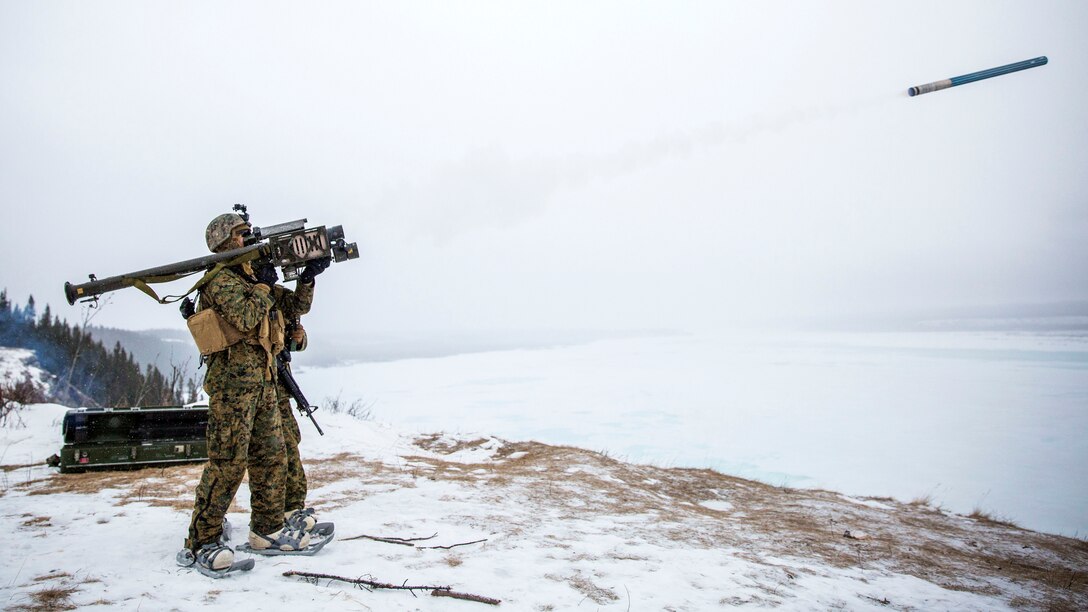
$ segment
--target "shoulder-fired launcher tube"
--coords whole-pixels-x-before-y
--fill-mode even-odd
[[[65,283],[65,294],[69,304],[74,304],[76,300],[94,297],[104,293],[134,286],[140,289],[156,300],[164,303],[148,285],[173,281],[201,271],[209,270],[214,266],[230,266],[259,259],[282,268],[284,281],[295,280],[310,260],[328,257],[337,262],[358,258],[359,254],[355,243],[347,243],[341,226],[305,228],[306,218],[261,228],[254,227],[244,247],[220,253],[215,253],[193,259],[103,279],[91,278],[90,282],[76,285]],[[203,280],[192,288],[197,289]],[[179,296],[167,296],[175,299]]]
[[[208,255],[201,257],[112,277],[92,280],[86,283],[75,285],[67,281],[64,286],[65,295],[69,304],[74,304],[76,300],[95,296],[135,285],[136,281],[153,282],[171,280],[204,270],[219,263],[236,259],[240,262],[253,260],[265,255],[262,251],[268,246],[264,243],[258,243],[242,248]]]

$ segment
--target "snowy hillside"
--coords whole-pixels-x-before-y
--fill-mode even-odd
[[[255,570],[216,581],[175,565],[174,556],[184,537],[200,466],[62,475],[43,465],[45,457],[60,448],[60,405],[26,407],[21,425],[0,429],[3,468],[0,513],[16,533],[0,572],[0,601],[5,609],[157,609],[200,610],[211,604],[242,609],[411,610],[485,610],[489,604],[432,597],[430,591],[364,590],[339,580],[284,577],[289,570],[397,585],[451,587],[453,591],[502,600],[501,610],[706,610],[732,607],[785,609],[918,610],[1085,609],[1088,605],[1088,543],[948,513],[924,503],[847,497],[827,491],[780,488],[703,470],[637,466],[581,449],[487,438],[410,434],[342,414],[323,414],[324,438],[304,428],[303,451],[311,481],[311,499],[322,519],[337,523],[337,539],[315,557],[258,557]],[[248,489],[244,484],[228,517],[241,533],[248,520]]]
[[[27,378],[36,386],[45,392],[49,390],[53,376],[39,367],[34,351],[22,348],[0,347],[0,384],[12,385]]]

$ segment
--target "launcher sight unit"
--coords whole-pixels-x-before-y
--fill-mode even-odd
[[[182,295],[159,298],[148,285],[173,281],[203,271],[212,271],[217,266],[223,267],[250,262],[256,263],[268,262],[282,269],[284,281],[296,280],[308,261],[328,257],[338,263],[359,257],[357,243],[346,241],[342,226],[305,228],[306,218],[265,227],[253,227],[246,239],[243,247],[175,263],[98,280],[92,273],[89,282],[79,284],[65,283],[64,289],[67,302],[72,305],[78,300],[95,300],[99,295],[132,286],[136,287],[161,303],[168,303],[189,294],[203,284],[203,279]],[[241,206],[242,216],[248,221],[245,208]]]
[[[331,257],[336,262],[341,262],[358,257],[357,243],[347,243],[342,226],[305,228],[306,219],[298,220],[267,227],[254,227],[246,238],[244,243],[247,247],[262,244],[261,254],[256,260],[265,259],[282,269],[284,281],[296,280],[309,260]]]

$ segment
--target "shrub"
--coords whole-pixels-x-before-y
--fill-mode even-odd
[[[30,373],[24,373],[23,379],[14,383],[7,381],[0,382],[0,425],[5,425],[18,409],[25,405],[44,402],[46,398],[43,390],[31,377]]]

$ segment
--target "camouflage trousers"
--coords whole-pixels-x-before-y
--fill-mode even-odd
[[[249,475],[251,494],[251,531],[262,534],[271,534],[283,527],[285,458],[284,442],[274,382],[269,381],[239,389],[229,389],[211,395],[209,402],[209,420],[207,434],[209,459],[196,490],[196,498],[186,546],[194,550],[205,544],[217,541],[221,535],[224,517],[247,471]]]
[[[305,503],[307,491],[307,482],[300,455],[299,446],[301,439],[301,433],[291,405],[289,392],[281,385],[277,385],[278,404],[286,452],[286,474],[284,506],[284,513],[306,508]]]

